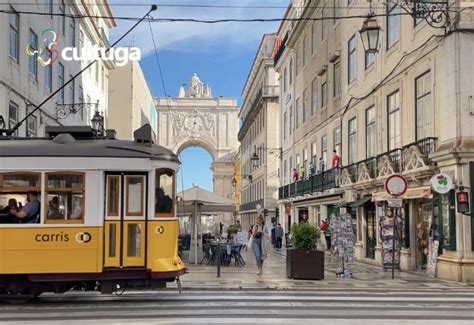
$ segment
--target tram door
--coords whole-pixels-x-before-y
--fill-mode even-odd
[[[104,233],[104,267],[145,267],[146,245],[146,218],[147,178],[146,174],[114,174],[110,173],[106,175],[106,191]]]

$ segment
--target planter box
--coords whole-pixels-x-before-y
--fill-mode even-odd
[[[287,277],[293,279],[324,280],[324,251],[306,251],[302,250],[288,249],[287,252],[286,267],[287,265]]]

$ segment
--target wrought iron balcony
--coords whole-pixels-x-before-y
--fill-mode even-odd
[[[437,148],[437,138],[429,137],[430,138],[425,138],[407,145],[402,148],[402,154],[403,172],[409,172],[425,168],[425,169],[431,167],[431,162],[429,158],[429,154],[434,153]]]
[[[309,194],[313,194],[318,192],[322,192],[329,189],[338,187],[337,180],[337,176],[340,171],[339,168],[334,168],[327,171],[317,174],[315,174],[305,179],[297,181],[279,188],[279,199],[281,200],[304,195]]]
[[[437,138],[430,137],[419,140],[409,144],[401,148],[397,148],[374,157],[346,166],[342,167],[341,178],[341,186],[348,186],[356,184],[361,184],[365,182],[384,178],[395,173],[409,173],[415,171],[426,170],[430,169],[431,163],[429,159],[429,155],[437,150]]]
[[[255,210],[257,209],[257,205],[260,204],[263,210],[264,204],[264,200],[262,199],[260,200],[258,200],[250,202],[245,203],[240,205],[239,211],[244,211]]]

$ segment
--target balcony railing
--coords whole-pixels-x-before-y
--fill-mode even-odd
[[[279,97],[279,88],[278,84],[273,86],[262,86],[257,93],[257,94],[251,105],[239,131],[238,136],[239,141],[242,139],[249,127],[250,123],[257,111],[257,108],[260,103],[261,98]],[[244,105],[245,107],[245,102]]]
[[[308,194],[312,194],[317,192],[321,192],[329,189],[338,187],[337,180],[339,174],[339,168],[335,168],[318,174],[315,174],[305,179],[300,180],[287,185],[283,186],[279,188],[279,200],[286,199],[293,197],[302,196]]]
[[[341,185],[343,186],[372,180],[378,178],[382,178],[394,173],[403,173],[422,168],[429,167],[430,163],[428,155],[436,151],[437,145],[437,138],[429,137],[409,144],[401,148],[397,148],[374,157],[361,161],[357,163],[342,167]]]
[[[250,202],[245,203],[240,205],[239,211],[244,211],[255,210],[257,209],[257,205],[260,204],[263,209],[264,204],[264,200],[262,199],[260,200],[258,200]]]

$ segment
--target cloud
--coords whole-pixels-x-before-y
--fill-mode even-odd
[[[166,22],[151,24],[159,50],[169,50],[187,53],[204,52],[234,53],[256,48],[263,34],[276,31],[280,23],[229,23],[209,24],[182,22]],[[180,7],[160,7],[152,14],[154,18],[186,18],[201,19],[246,18],[280,18],[286,9],[282,8],[251,9],[245,8],[202,8]],[[143,22],[121,42],[121,45],[136,46],[141,47],[143,57],[152,52],[154,48],[152,42],[149,23]],[[141,17],[147,12],[148,6],[121,6],[116,4],[125,4],[131,2],[127,0],[114,0],[110,1],[114,16]],[[213,2],[213,4],[244,6],[270,6],[287,7],[289,0],[261,0],[257,1],[253,0],[222,0],[218,2]],[[128,30],[135,22],[117,19],[117,27],[111,30],[111,41],[116,40]],[[186,3],[199,4],[199,0]],[[210,2],[201,2],[206,5]]]

